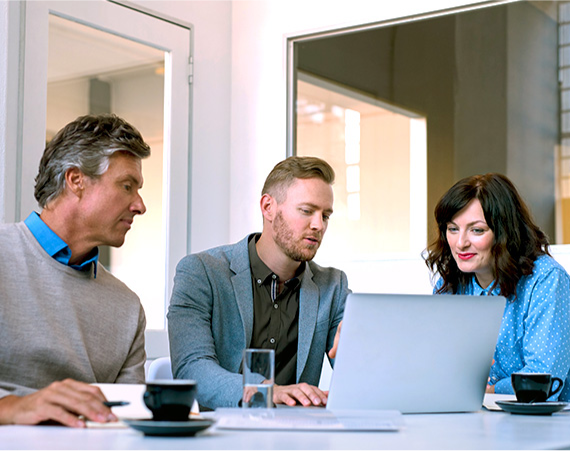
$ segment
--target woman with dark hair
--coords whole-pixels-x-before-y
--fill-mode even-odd
[[[534,222],[531,213],[511,181],[501,174],[492,173],[464,178],[456,183],[440,200],[435,208],[438,236],[427,249],[426,263],[432,272],[440,277],[433,292],[439,294],[504,295],[507,300],[489,379],[488,392],[513,394],[510,377],[513,372],[551,373],[565,381],[559,400],[570,400],[570,388],[568,384],[570,365],[570,276],[549,254],[547,237]]]

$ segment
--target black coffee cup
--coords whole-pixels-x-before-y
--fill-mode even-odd
[[[196,382],[192,380],[154,380],[146,383],[146,390],[143,396],[144,403],[152,412],[154,421],[188,421],[191,408],[195,398],[196,390]]]
[[[544,402],[549,398],[559,392],[563,386],[563,381],[559,378],[547,373],[512,373],[511,378],[512,385],[518,401],[523,403]],[[555,390],[552,389],[554,382],[559,382]]]

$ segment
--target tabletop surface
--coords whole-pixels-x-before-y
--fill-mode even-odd
[[[377,449],[381,448],[394,449],[570,449],[570,410],[548,416],[524,415],[514,415],[504,412],[491,412],[482,410],[474,413],[404,415],[404,426],[397,432],[344,432],[240,431],[220,430],[213,427],[192,437],[146,437],[141,433],[129,428],[89,429],[74,429],[56,426],[0,426],[0,449]]]

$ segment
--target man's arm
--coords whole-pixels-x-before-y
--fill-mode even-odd
[[[200,405],[211,408],[224,407],[236,407],[242,397],[243,385],[243,376],[238,373],[241,351],[234,352],[229,356],[229,349],[239,349],[240,345],[233,344],[243,340],[243,326],[237,307],[226,291],[231,289],[230,275],[226,274],[228,269],[218,262],[209,261],[205,264],[199,255],[190,255],[181,260],[177,267],[173,291],[168,314],[168,324],[171,355],[174,377],[197,380],[198,386],[197,398]],[[226,362],[232,358],[236,364],[235,372],[225,369],[219,361],[225,358]],[[217,351],[222,348],[228,350],[226,356],[218,356]]]
[[[341,271],[340,278],[340,284],[333,300],[333,311],[335,312],[330,314],[334,317],[333,318],[329,332],[329,336],[327,342],[328,356],[331,361],[331,365],[334,365],[334,359],[336,356],[341,330],[346,300],[347,296],[352,292],[348,287],[348,282],[346,274]]]
[[[337,351],[339,342],[342,324],[342,320],[338,325],[336,333],[334,338],[334,342],[332,348],[329,350],[328,355],[330,359],[334,359],[336,356]]]
[[[85,427],[85,419],[101,423],[117,420],[109,408],[102,404],[106,399],[99,388],[82,382],[68,379],[62,381],[54,382],[47,387],[25,396],[8,395],[0,399],[0,424],[15,424],[32,425],[47,421],[55,421],[64,425],[74,427]]]

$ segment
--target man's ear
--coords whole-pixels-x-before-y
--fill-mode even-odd
[[[66,188],[72,193],[79,197],[81,197],[85,187],[85,176],[83,172],[78,168],[73,168],[67,169],[65,176]]]
[[[277,203],[275,199],[270,194],[264,193],[260,201],[260,206],[262,214],[265,220],[272,222],[274,218],[276,210]]]

